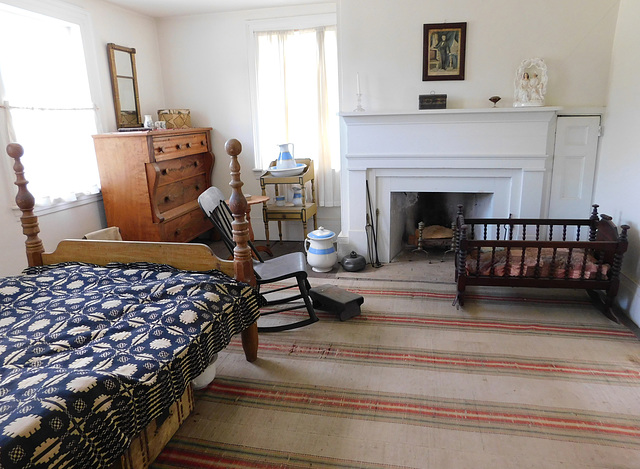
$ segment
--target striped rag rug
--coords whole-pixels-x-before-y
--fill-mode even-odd
[[[238,337],[219,356],[217,377],[206,389],[195,393],[196,408],[152,466],[157,469],[176,468],[493,468],[640,468],[640,342],[628,328],[612,323],[598,312],[583,291],[483,288],[470,289],[464,309],[451,306],[455,288],[448,284],[322,279],[365,297],[361,315],[340,323],[333,313],[319,311],[320,321],[302,329],[261,335],[258,361],[246,363]],[[278,314],[278,320],[295,320],[306,315],[303,310]]]

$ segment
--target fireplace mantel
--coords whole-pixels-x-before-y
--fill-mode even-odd
[[[341,112],[340,116],[347,118],[352,117],[360,117],[362,118],[390,116],[413,116],[436,115],[446,115],[465,114],[469,115],[478,114],[504,114],[533,113],[541,113],[550,112],[558,113],[564,108],[560,107],[536,106],[530,107],[519,107],[515,108],[503,107],[489,108],[447,109],[433,109],[414,111],[397,111],[375,112]],[[589,108],[586,112],[583,110],[578,110],[580,114],[585,114],[604,113],[603,109],[599,108]],[[577,113],[572,110],[572,114]]]
[[[558,107],[457,109],[378,113],[341,113],[342,184],[341,231],[338,240],[339,253],[344,255],[353,250],[362,254],[367,254],[366,224],[367,202],[367,182],[374,214],[378,208],[377,233],[379,260],[387,263],[398,253],[400,242],[391,225],[391,192],[465,192],[493,194],[492,217],[510,216],[543,217],[547,215],[552,157]]]

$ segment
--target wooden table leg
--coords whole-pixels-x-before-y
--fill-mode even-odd
[[[246,217],[248,224],[249,234],[249,238],[252,243],[254,243],[254,246],[258,252],[259,251],[266,252],[269,256],[273,257],[273,254],[269,246],[255,246],[255,240],[254,233],[252,227],[250,211],[251,213],[251,205],[247,205]]]

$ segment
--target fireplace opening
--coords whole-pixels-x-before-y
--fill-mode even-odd
[[[491,217],[493,212],[493,193],[439,192],[391,192],[390,243],[392,258],[403,249],[407,247],[413,248],[417,246],[420,234],[419,230],[422,226],[423,249],[438,248],[449,249],[451,245],[452,231],[452,224],[455,220],[459,204],[463,205],[465,217]]]

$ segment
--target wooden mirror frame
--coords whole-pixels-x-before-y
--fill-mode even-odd
[[[116,119],[117,128],[133,128],[142,127],[142,119],[139,101],[139,96],[135,60],[136,48],[130,48],[117,45],[112,43],[108,43],[107,47],[112,89]],[[121,103],[119,84],[119,79],[132,79],[133,95],[135,110],[128,111],[132,114],[129,119],[124,119]],[[129,54],[131,62],[131,75],[126,75],[118,72],[116,64],[116,51],[124,52]]]

